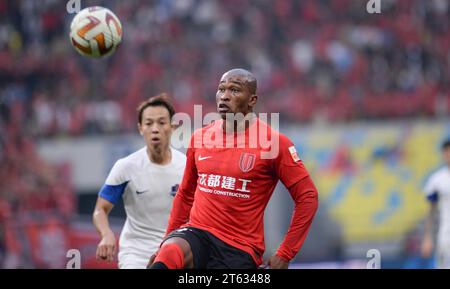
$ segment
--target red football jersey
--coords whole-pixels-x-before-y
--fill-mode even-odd
[[[225,133],[222,127],[223,121],[219,120],[208,126],[194,132],[187,153],[187,161],[183,179],[175,198],[167,232],[168,233],[180,227],[191,226],[208,231],[226,243],[249,253],[257,264],[261,264],[265,248],[263,219],[264,211],[279,179],[288,189],[301,180],[308,177],[308,173],[298,157],[293,144],[287,137],[271,128],[259,119],[255,119],[251,125],[245,131],[236,133]],[[282,247],[290,245],[289,231],[284,241],[278,252],[287,262],[296,255],[296,250]],[[251,135],[257,127],[260,134],[264,130],[270,142],[259,141],[255,143],[255,135]],[[291,223],[290,234],[295,234],[295,229]],[[298,199],[293,193],[289,190],[294,200]],[[273,158],[266,158],[269,154]],[[314,215],[315,209],[310,213]]]

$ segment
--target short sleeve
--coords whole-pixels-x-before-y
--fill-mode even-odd
[[[127,171],[123,160],[118,160],[114,165],[109,174],[104,185],[102,187],[99,192],[99,196],[115,205],[116,205],[121,198],[129,181],[127,178]]]
[[[436,175],[432,175],[428,180],[425,185],[424,190],[426,198],[431,202],[437,202],[438,200],[438,190],[437,186]]]
[[[275,160],[274,166],[276,174],[286,187],[288,188],[295,184],[304,178],[309,175],[309,174],[303,163],[298,155],[297,151],[294,145],[287,137],[282,134],[279,134],[279,149],[278,154]]]

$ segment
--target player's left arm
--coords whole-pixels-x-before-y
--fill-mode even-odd
[[[426,194],[426,198],[430,205],[429,208],[429,212],[425,220],[423,238],[421,246],[421,254],[423,258],[429,258],[433,255],[434,245],[433,234],[434,230],[435,216],[438,210],[437,208],[439,199],[439,193],[438,188],[436,185],[436,180],[434,175],[427,182],[425,186],[424,190]]]
[[[268,265],[272,268],[277,268],[286,269],[290,260],[293,259],[300,249],[306,237],[314,216],[318,207],[318,192],[308,172],[299,158],[292,142],[284,136],[280,134],[279,149],[279,154],[275,161],[275,170],[278,176],[288,190],[295,204],[295,205],[289,228],[284,238],[275,255],[270,258]]]

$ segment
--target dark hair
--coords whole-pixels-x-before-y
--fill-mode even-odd
[[[161,94],[151,97],[147,100],[140,103],[137,109],[138,113],[138,123],[141,124],[142,122],[142,115],[144,110],[148,107],[153,106],[151,107],[161,106],[165,107],[168,111],[169,112],[170,120],[172,120],[172,118],[175,113],[174,107],[173,106],[168,95],[165,93],[161,93]]]
[[[449,138],[445,140],[442,144],[441,148],[442,150],[446,150],[446,149],[450,148],[450,138]]]

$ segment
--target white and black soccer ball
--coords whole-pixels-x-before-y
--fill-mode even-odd
[[[70,40],[75,49],[83,56],[96,57],[101,57],[112,54],[116,49],[122,40],[122,26],[120,21],[116,15],[110,10],[106,8],[98,6],[91,7],[88,7],[80,11],[74,18],[71,23],[70,30]]]

